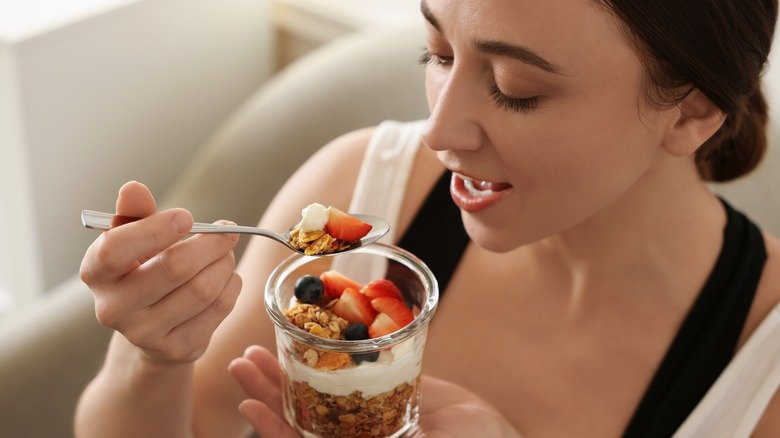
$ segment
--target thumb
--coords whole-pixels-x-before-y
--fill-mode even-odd
[[[140,182],[131,181],[124,184],[119,191],[116,203],[116,215],[140,218],[150,216],[156,212],[156,204],[153,196],[150,190]]]

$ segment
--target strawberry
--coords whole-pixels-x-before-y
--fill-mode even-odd
[[[369,326],[368,331],[370,338],[376,338],[397,331],[403,327],[397,323],[386,314],[380,312],[376,317],[371,325]]]
[[[351,287],[344,290],[337,302],[333,306],[332,311],[338,316],[345,319],[350,322],[357,323],[362,323],[366,325],[370,325],[376,316],[376,312],[372,307],[368,299],[361,294],[357,289]]]
[[[334,270],[329,270],[320,274],[320,280],[322,281],[324,288],[324,294],[331,298],[335,298],[340,296],[344,290],[348,288],[361,289],[361,285],[357,282]]]
[[[403,302],[403,296],[400,290],[392,281],[385,279],[378,279],[367,284],[360,290],[364,295],[370,299],[372,299],[385,296],[397,299]]]
[[[328,210],[329,217],[325,227],[326,232],[337,239],[348,241],[356,241],[367,235],[372,228],[370,224],[363,222],[358,219],[331,206]]]
[[[411,322],[414,318],[411,312],[402,301],[389,297],[378,297],[370,301],[371,305],[378,313],[387,315],[397,324],[402,327]]]

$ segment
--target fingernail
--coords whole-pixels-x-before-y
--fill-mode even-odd
[[[223,225],[234,226],[238,225],[236,223],[228,220],[218,220],[216,223]],[[237,242],[239,239],[239,235],[237,234],[228,234],[228,235],[233,242]]]
[[[188,232],[191,227],[192,220],[189,214],[182,212],[176,212],[172,218],[172,221],[177,232],[181,234]]]

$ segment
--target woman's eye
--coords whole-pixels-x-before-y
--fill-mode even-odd
[[[431,54],[427,49],[425,49],[418,62],[423,65],[438,65],[447,66],[451,65],[453,61],[453,57],[444,56]]]
[[[538,96],[526,98],[511,97],[504,94],[495,84],[491,86],[490,93],[490,99],[498,108],[519,113],[524,113],[532,111],[538,107],[540,99]]]

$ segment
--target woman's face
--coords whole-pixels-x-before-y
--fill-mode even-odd
[[[423,140],[454,173],[452,195],[462,211],[464,223],[472,239],[482,246],[495,251],[506,251],[564,230],[582,222],[626,194],[663,154],[661,146],[666,128],[673,123],[672,112],[651,110],[642,96],[643,67],[635,51],[622,34],[615,18],[591,0],[423,0],[422,9],[426,19],[428,63],[426,77],[427,97],[431,114]]]

